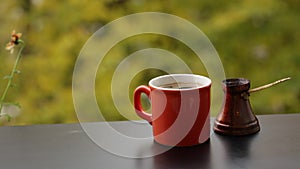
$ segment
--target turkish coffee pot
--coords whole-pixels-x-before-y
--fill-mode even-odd
[[[252,111],[251,105],[249,99],[250,93],[256,92],[270,87],[287,80],[291,79],[290,76],[289,78],[285,78],[263,86],[254,89],[250,89],[250,80],[242,78],[227,79],[222,82],[223,86],[223,90],[225,94],[225,98],[223,106],[221,111],[216,118],[214,124],[214,131],[219,134],[229,135],[236,136],[248,135],[256,133],[260,131],[260,127],[259,122],[257,118]]]

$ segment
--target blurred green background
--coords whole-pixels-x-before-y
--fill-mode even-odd
[[[253,111],[258,114],[299,113],[300,89],[300,74],[299,70],[300,64],[300,0],[246,0],[242,1],[236,0],[229,1],[191,0],[154,0],[150,1],[142,0],[65,0],[61,1],[55,0],[51,1],[41,0],[3,0],[0,6],[0,22],[1,26],[0,37],[1,48],[0,53],[0,77],[7,75],[11,71],[17,51],[12,56],[5,49],[5,45],[10,39],[10,34],[13,29],[24,34],[22,38],[27,43],[19,68],[22,73],[16,77],[14,83],[18,85],[9,91],[8,101],[16,101],[23,107],[15,114],[11,122],[1,121],[1,125],[20,125],[54,123],[75,123],[77,119],[72,100],[72,77],[75,61],[82,47],[92,34],[104,25],[122,16],[139,12],[164,12],[184,18],[194,24],[206,34],[218,52],[225,70],[226,77],[242,77],[250,79],[252,87],[259,86],[281,78],[291,76],[292,80],[269,89],[254,94],[250,96]],[[118,44],[109,52],[110,58],[103,61],[103,65],[97,74],[96,86],[97,99],[102,106],[101,110],[107,120],[126,120],[114,107],[110,94],[110,84],[112,75],[116,67],[121,60],[133,52],[149,47],[165,49],[178,55],[190,66],[194,73],[206,74],[205,70],[194,63],[195,55],[183,44],[167,37],[155,35],[146,35],[141,37],[133,37]],[[152,77],[165,73],[158,70],[146,70],[135,77],[135,82],[131,86],[131,92],[138,84],[146,84]],[[0,88],[2,93],[6,81],[1,79]],[[219,112],[211,112],[214,117]]]

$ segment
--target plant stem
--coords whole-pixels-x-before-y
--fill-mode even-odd
[[[0,118],[3,115],[2,110],[5,98],[6,98],[7,93],[9,89],[12,85],[12,81],[14,76],[17,72],[17,66],[20,60],[22,51],[24,48],[25,47],[25,43],[23,41],[19,40],[19,42],[21,45],[21,47],[19,51],[15,62],[12,70],[9,76],[7,84],[5,89],[1,97],[0,104]]]

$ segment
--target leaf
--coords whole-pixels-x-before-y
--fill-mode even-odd
[[[9,75],[7,75],[2,78],[4,79],[11,79],[13,77]]]
[[[20,103],[16,102],[14,102],[10,104],[17,106],[18,108],[22,108],[21,107]]]
[[[10,84],[11,89],[12,88],[14,88],[18,85],[14,84]]]
[[[5,113],[1,113],[0,116],[1,117],[6,117],[7,121],[10,122],[12,118],[9,114]]]
[[[15,70],[14,73],[16,74],[20,74],[22,72],[19,70]]]
[[[10,122],[12,118],[9,114],[4,114],[4,115],[7,119],[8,122]]]

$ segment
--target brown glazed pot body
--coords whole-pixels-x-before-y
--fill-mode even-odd
[[[250,81],[246,79],[242,78],[237,78],[233,79],[227,79],[223,81],[223,89],[225,93],[225,102],[223,105],[222,111],[218,114],[214,124],[214,131],[219,134],[238,136],[253,134],[260,130],[259,122],[255,115],[253,114],[249,100]]]

